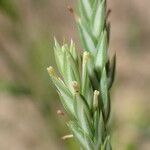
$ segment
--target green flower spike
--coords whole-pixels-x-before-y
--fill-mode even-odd
[[[79,142],[81,150],[112,150],[111,146],[110,137],[108,129],[108,125],[111,111],[110,90],[112,86],[115,76],[116,54],[110,62],[108,55],[109,36],[110,26],[107,20],[109,12],[106,7],[106,0],[79,0],[79,13],[75,14],[72,8],[68,8],[70,12],[74,15],[79,31],[82,44],[84,50],[83,54],[78,54],[72,39],[69,45],[67,44],[60,45],[55,38],[54,52],[57,65],[59,71],[62,78],[58,77],[55,71],[52,67],[47,68],[49,74],[52,80],[56,87],[62,103],[70,119],[67,124],[70,130],[71,134],[67,135],[62,138],[63,139],[73,138]],[[59,110],[59,114],[63,114]]]

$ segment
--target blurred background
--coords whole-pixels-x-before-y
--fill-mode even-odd
[[[76,27],[75,22],[71,15],[67,12],[66,5],[76,6],[77,1],[73,0],[6,0],[0,0],[0,150],[78,150],[77,144],[72,139],[65,141],[61,141],[61,136],[69,133],[65,125],[68,117],[58,117],[56,113],[57,109],[63,109],[58,99],[58,96],[51,82],[46,70],[47,66],[51,65],[55,66],[53,51],[53,37],[56,36],[60,42],[65,38],[68,42],[72,38],[76,43],[79,50],[81,50],[78,33]],[[111,57],[115,51],[117,54],[117,74],[115,83],[111,94],[112,96],[112,142],[115,150],[150,150],[150,60],[150,12],[149,10],[150,0],[116,0],[114,1],[108,0],[108,5],[112,10],[109,20],[111,21],[111,30],[110,53]]]

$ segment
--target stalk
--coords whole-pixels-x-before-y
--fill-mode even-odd
[[[69,8],[70,12],[74,15],[79,31],[80,37],[84,51],[83,54],[77,54],[74,42],[71,40],[70,44],[64,44],[61,46],[55,38],[54,51],[57,65],[61,75],[62,79],[57,75],[52,67],[47,68],[49,74],[51,78],[57,89],[61,102],[69,116],[70,119],[67,124],[70,130],[71,134],[63,137],[65,139],[72,137],[79,143],[82,150],[112,150],[108,126],[111,111],[110,92],[114,79],[115,75],[116,58],[115,54],[111,61],[109,60],[108,51],[110,31],[110,25],[107,20],[109,12],[106,7],[106,0],[79,0],[79,13],[75,14],[72,8]]]

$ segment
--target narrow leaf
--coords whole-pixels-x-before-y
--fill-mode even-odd
[[[51,67],[47,68],[48,71],[51,78],[51,79],[55,85],[57,89],[59,94],[62,98],[61,101],[62,99],[62,103],[64,103],[66,109],[72,113],[70,114],[74,114],[73,101],[73,97],[71,93],[66,86],[63,81],[59,78],[57,76],[53,68]]]
[[[91,36],[90,31],[86,30],[88,29],[86,28],[85,27],[82,23],[81,20],[79,20],[78,25],[80,33],[80,35],[83,45],[85,49],[86,50],[90,52],[92,52],[90,53],[94,55],[95,51],[96,53],[96,48],[92,37]]]
[[[90,111],[88,106],[86,102],[83,98],[79,93],[77,93],[75,94],[74,107],[75,112],[77,115],[77,117],[79,121],[79,123],[84,132],[90,136],[91,138],[92,136],[91,120]]]
[[[90,56],[90,55],[89,53],[85,51],[83,54],[82,70],[82,81],[81,79],[82,85],[81,83],[82,87],[81,94],[85,97],[86,97],[87,102],[90,108],[92,108],[92,102],[93,90],[91,89],[91,85],[88,74],[88,70],[87,66],[88,60]]]
[[[71,40],[70,48],[69,49],[72,56],[77,63],[78,63],[78,55],[75,47],[75,43]]]
[[[97,78],[96,74],[94,70],[94,65],[93,61],[92,56],[91,56],[88,62],[88,66],[87,64],[88,68],[88,72],[90,81],[92,86],[94,90],[99,90],[99,82]]]
[[[92,15],[92,10],[90,1],[92,0],[80,0],[81,7],[82,8],[80,9],[85,11],[85,15],[86,15],[88,19],[90,19]]]
[[[114,81],[116,68],[116,53],[113,57],[111,64],[108,71],[108,89],[110,89],[111,88]]]
[[[67,51],[67,55],[68,59],[67,57],[68,61],[67,63],[70,63],[72,71],[73,71],[75,78],[75,79],[79,84],[80,82],[80,76],[79,67],[77,63],[72,56],[69,51]]]
[[[102,150],[112,150],[112,148],[110,144],[110,137],[108,135],[105,140],[103,145],[102,146]]]
[[[90,137],[84,133],[83,132],[81,128],[77,125],[77,122],[73,122],[71,120],[68,124],[68,126],[73,134],[75,138],[81,145],[83,149],[88,150],[94,150],[94,145]]]
[[[99,120],[98,125],[98,131],[97,129],[98,134],[96,146],[96,150],[99,150],[102,143],[104,139],[105,133],[105,126],[102,114],[102,112],[100,112]]]
[[[104,27],[105,19],[106,15],[105,17],[106,9],[105,11],[106,7],[104,6],[105,4],[105,0],[104,0],[99,4],[97,4],[93,11],[93,16],[92,14],[93,21],[92,19],[93,25],[92,27],[93,31],[93,35],[97,38],[98,38]]]
[[[54,50],[55,60],[57,60],[56,63],[59,71],[63,76],[63,53],[59,44],[56,39],[53,40],[55,41]]]
[[[105,66],[102,73],[100,85],[101,93],[103,104],[104,117],[105,121],[107,121],[109,116],[110,110],[110,99],[108,91],[107,82],[107,78],[106,71]]]
[[[101,72],[101,71],[105,65],[107,61],[107,49],[108,45],[107,40],[107,34],[105,29],[102,35],[102,39],[99,43],[98,45],[96,58],[95,61],[95,67],[97,71],[97,72]]]

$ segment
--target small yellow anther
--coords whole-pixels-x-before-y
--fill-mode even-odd
[[[94,93],[93,103],[93,107],[95,110],[98,106],[98,103],[99,91],[95,90]]]
[[[66,135],[61,138],[63,140],[70,139],[68,138],[73,138],[73,135],[71,133],[70,135]]]
[[[97,97],[98,97],[100,92],[97,90],[94,91],[94,96]]]
[[[60,110],[57,110],[57,114],[61,116],[64,116],[64,112]]]
[[[51,66],[47,68],[47,70],[50,76],[55,76],[56,77],[57,76],[55,71],[53,67]]]
[[[86,64],[90,56],[90,53],[86,51],[83,53],[83,66]]]
[[[79,86],[77,82],[76,81],[72,81],[72,86],[75,92],[79,92]]]

